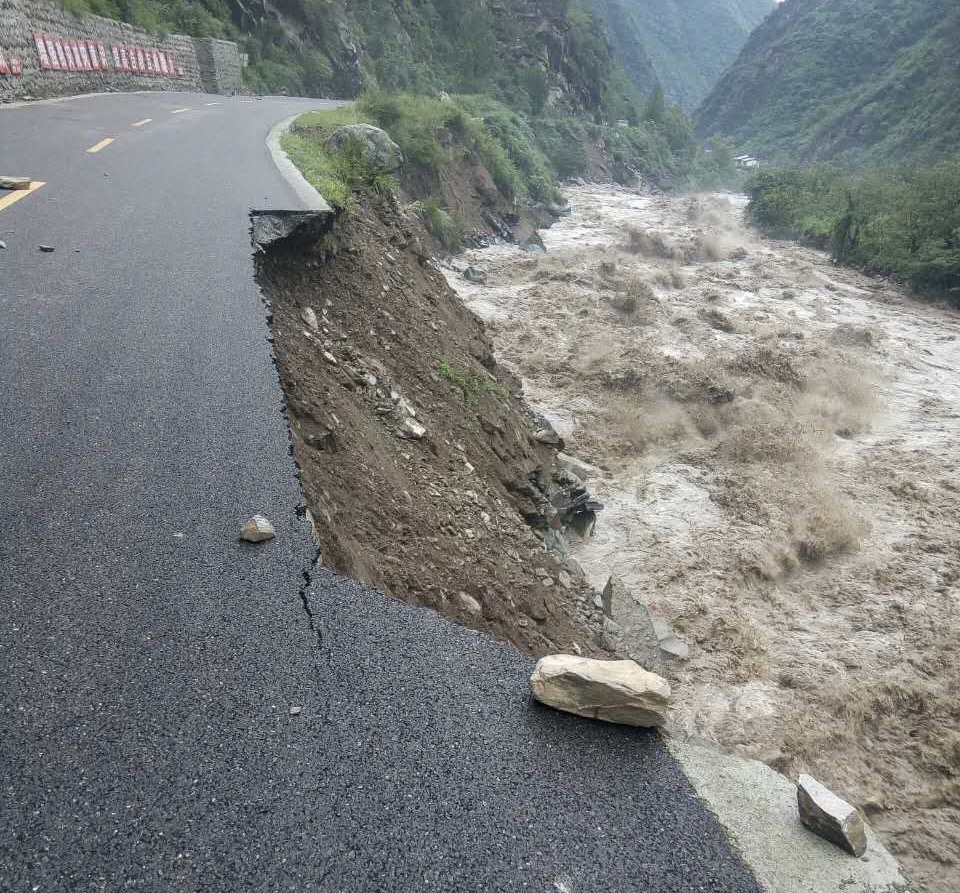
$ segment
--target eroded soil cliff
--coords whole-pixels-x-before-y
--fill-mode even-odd
[[[561,528],[578,516],[576,486],[555,467],[556,448],[535,439],[542,425],[518,398],[519,382],[496,362],[482,321],[464,306],[429,259],[421,223],[386,198],[372,206],[339,217],[331,233],[281,240],[258,258],[258,278],[270,309],[277,364],[285,391],[295,451],[324,564],[408,602],[428,606],[465,625],[488,631],[534,655],[557,651],[597,654],[598,610],[577,566],[545,548],[544,536],[559,545]]]

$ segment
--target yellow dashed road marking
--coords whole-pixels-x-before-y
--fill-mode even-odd
[[[93,146],[86,150],[88,154],[94,154],[99,152],[115,141],[114,138],[106,138]]]
[[[18,190],[10,192],[11,193],[0,198],[0,211],[4,210],[28,195],[46,185],[45,182],[33,181],[28,190]]]
[[[173,114],[178,114],[189,111],[191,109],[189,108],[179,108],[181,109],[174,110],[170,113]]]
[[[136,127],[140,127],[151,122],[152,122],[153,118],[146,118],[136,122],[132,123],[131,126]]]

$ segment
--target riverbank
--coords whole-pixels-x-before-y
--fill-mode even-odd
[[[791,777],[809,770],[856,803],[918,880],[918,889],[946,893],[952,889],[960,840],[958,612],[960,490],[955,486],[960,390],[955,378],[960,316],[946,308],[918,305],[900,290],[832,265],[823,253],[757,238],[742,226],[742,200],[734,197],[652,197],[598,185],[569,190],[573,213],[542,235],[549,254],[536,257],[504,245],[457,259],[487,272],[487,284],[469,283],[451,270],[449,277],[471,308],[486,319],[499,360],[523,379],[525,396],[566,436],[567,450],[598,469],[589,484],[606,506],[595,536],[574,551],[594,585],[614,572],[691,647],[688,659],[665,666],[678,698],[677,729],[762,761]]]

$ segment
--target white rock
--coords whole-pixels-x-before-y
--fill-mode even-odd
[[[397,413],[402,418],[417,418],[417,413],[416,408],[405,398],[399,395],[395,400]]]
[[[465,592],[462,591],[458,593],[458,598],[463,608],[472,614],[479,617],[482,616],[483,611],[481,603],[477,599]]]
[[[556,457],[559,465],[572,473],[582,480],[585,481],[602,474],[601,469],[567,454],[563,452],[559,452]]]
[[[425,427],[411,418],[407,418],[402,421],[399,431],[399,435],[406,439],[419,440],[423,438],[427,432]]]
[[[252,543],[258,543],[273,539],[275,536],[275,530],[272,524],[268,519],[261,515],[255,515],[244,524],[241,530],[240,536],[241,540]]]
[[[304,323],[313,331],[319,331],[319,323],[315,311],[309,307],[304,307],[301,312],[301,317]]]
[[[816,834],[857,857],[862,856],[867,847],[866,833],[863,821],[856,809],[810,776],[802,774],[798,780],[797,788],[798,806],[800,818],[804,825]]]
[[[659,727],[667,723],[671,691],[666,680],[645,670],[632,660],[604,661],[566,655],[552,655],[539,660],[530,681],[533,695],[540,702],[560,710],[604,721],[642,727]]]
[[[558,433],[554,430],[550,428],[540,428],[533,436],[535,440],[542,444],[554,446],[561,445],[562,441]]]

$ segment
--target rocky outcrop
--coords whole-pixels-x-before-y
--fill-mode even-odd
[[[334,131],[324,147],[328,150],[341,150],[352,143],[362,146],[365,162],[372,167],[392,173],[399,171],[404,160],[400,148],[389,136],[386,132],[370,124],[361,123],[342,126]]]
[[[530,680],[534,697],[542,703],[560,710],[603,721],[641,727],[659,727],[666,724],[669,714],[670,688],[666,680],[645,670],[632,660],[605,661],[566,655],[553,655],[540,659]]]

